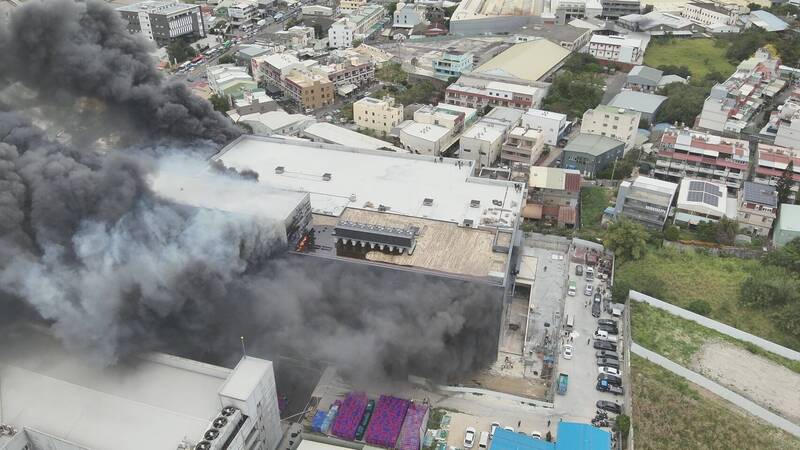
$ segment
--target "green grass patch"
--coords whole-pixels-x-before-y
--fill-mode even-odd
[[[617,269],[615,276],[615,294],[628,288],[639,291],[684,308],[704,302],[709,310],[706,316],[713,319],[795,350],[800,350],[800,339],[788,335],[779,329],[772,318],[773,312],[767,309],[754,309],[743,306],[738,300],[740,287],[750,271],[759,265],[758,261],[735,258],[723,258],[689,251],[683,252],[669,248],[658,248],[650,247],[645,257],[641,260],[622,264]]]
[[[635,342],[650,350],[660,354],[681,365],[688,367],[694,355],[705,343],[718,342],[728,342],[752,353],[766,358],[795,372],[800,374],[800,361],[793,361],[762,349],[753,344],[741,341],[691,321],[679,317],[645,303],[631,302],[630,309],[632,313],[631,317],[632,337]]]
[[[631,362],[633,382],[633,421],[635,445],[637,449],[650,450],[677,449],[800,449],[800,440],[785,432],[733,408],[730,404],[680,377],[640,357],[633,355]]]
[[[604,209],[609,206],[613,195],[612,189],[604,187],[583,187],[580,194],[581,198],[581,227],[600,227]]]
[[[694,77],[700,78],[713,71],[717,71],[728,76],[736,67],[728,61],[725,55],[728,44],[724,41],[708,38],[702,39],[672,39],[666,40],[654,39],[650,41],[645,54],[644,64],[655,68],[662,65],[686,65]]]

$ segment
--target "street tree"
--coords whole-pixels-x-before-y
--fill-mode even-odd
[[[782,174],[777,183],[776,187],[778,196],[778,203],[779,205],[783,204],[787,202],[791,193],[791,188],[794,184],[793,179],[793,161],[790,160],[787,166],[784,170]]]
[[[615,253],[616,257],[626,261],[639,260],[645,256],[648,234],[642,225],[626,219],[620,219],[609,226],[605,244]]]

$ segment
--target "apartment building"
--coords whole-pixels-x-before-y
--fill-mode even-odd
[[[514,108],[496,107],[490,113],[479,119],[469,128],[464,132],[459,141],[460,158],[476,160],[476,167],[490,166],[500,158],[502,147],[511,129],[517,127],[523,112]]]
[[[465,73],[470,72],[473,68],[474,57],[472,53],[459,51],[454,49],[448,49],[443,51],[440,57],[433,59],[432,63],[434,74],[437,78],[446,79],[453,77],[458,77]]]
[[[641,64],[645,51],[645,46],[642,40],[634,37],[626,36],[601,35],[597,34],[590,39],[588,47],[588,53],[596,58],[601,60],[626,64]]]
[[[599,0],[602,7],[602,18],[617,19],[623,16],[631,14],[639,14],[641,11],[641,7],[640,0]]]
[[[544,134],[541,130],[520,126],[511,130],[501,148],[501,152],[500,156],[502,164],[507,165],[533,166],[541,156],[544,148]]]
[[[583,115],[580,132],[585,133],[611,137],[625,143],[625,153],[633,148],[641,115],[639,112],[605,105],[600,105],[593,109],[587,110]]]
[[[391,97],[385,97],[382,99],[378,99],[370,97],[365,97],[353,103],[353,114],[356,125],[360,128],[368,129],[386,135],[390,134],[393,128],[400,124],[403,119],[403,105],[395,104],[395,99]]]
[[[425,15],[427,8],[423,5],[419,3],[410,3],[398,2],[394,13],[393,22],[393,28],[404,28],[411,29],[417,25],[425,22]]]
[[[482,76],[465,75],[460,77],[456,82],[448,86],[445,93],[445,102],[449,104],[471,108],[482,109],[488,106],[496,107],[498,106],[522,109],[536,108],[540,105],[547,91],[543,88],[535,86],[536,83],[527,83],[496,80]]]
[[[764,237],[768,236],[772,228],[773,223],[777,216],[778,204],[777,191],[775,187],[768,185],[746,181],[739,193],[738,198],[737,219],[740,231],[755,235]]]
[[[329,47],[334,48],[350,48],[355,40],[363,39],[371,34],[376,30],[383,20],[385,15],[385,10],[382,6],[373,4],[364,6],[353,12],[350,16],[342,18],[333,23],[328,31]]]
[[[800,97],[792,101],[787,101],[783,106],[781,110],[777,115],[776,132],[774,143],[776,145],[791,148],[800,149]]]
[[[615,207],[615,214],[617,218],[623,217],[629,220],[639,223],[651,231],[661,231],[665,224],[678,188],[678,184],[643,176],[638,176],[633,181],[627,180],[622,182],[619,187]]]
[[[215,94],[236,99],[243,98],[245,94],[259,91],[256,81],[248,73],[246,67],[238,66],[232,64],[220,64],[222,65],[208,66],[206,71],[209,87]]]
[[[344,95],[351,92],[356,88],[371,83],[375,78],[375,67],[373,63],[359,58],[353,58],[349,59],[344,59],[343,62],[324,65],[313,66],[311,70],[321,75],[326,75],[337,88],[341,88],[339,93]]]
[[[175,39],[181,37],[195,39],[205,37],[205,25],[202,13],[199,5],[186,4],[174,0],[170,1],[146,1],[120,7],[116,9],[126,24],[129,33],[140,33],[149,40],[154,42],[159,46],[167,45]]]
[[[248,27],[255,23],[259,16],[258,2],[253,1],[243,0],[239,0],[229,6],[227,10],[231,25],[238,28],[244,27]]]
[[[477,110],[446,104],[440,104],[436,106],[427,105],[417,110],[414,114],[413,120],[403,126],[400,130],[399,138],[405,149],[418,154],[438,156],[450,148],[458,139],[464,130],[476,117]]]
[[[748,123],[763,106],[765,92],[776,92],[786,83],[779,79],[779,60],[772,58],[767,50],[759,49],[753,57],[741,62],[734,73],[725,82],[715,85],[704,102],[703,108],[697,122],[698,128],[723,133],[739,133],[746,127]]]
[[[548,145],[557,146],[559,142],[567,131],[567,117],[565,114],[531,108],[524,113],[521,121],[523,127],[542,131],[543,143]]]
[[[735,220],[737,213],[735,203],[729,205],[726,185],[702,179],[684,178],[680,183],[676,205],[674,223],[682,225],[695,225],[705,222],[715,222],[724,217]]]
[[[720,4],[709,2],[689,2],[685,4],[681,14],[687,19],[695,23],[708,27],[716,24],[729,25],[733,26],[737,24],[739,19],[739,15],[734,7],[730,9],[724,7]]]
[[[739,189],[747,177],[749,169],[749,143],[744,140],[722,137],[705,132],[701,132],[689,129],[679,129],[672,127],[664,132],[661,139],[654,173],[660,178],[672,181],[679,181],[685,177],[705,178],[725,185],[728,189],[735,190]]]
[[[339,12],[346,15],[353,13],[359,9],[367,5],[367,0],[341,0],[339,4]]]
[[[305,110],[312,110],[332,104],[334,100],[334,95],[333,91],[334,85],[327,76],[311,71],[316,62],[300,61],[293,53],[280,53],[258,58],[257,63],[258,67],[257,78],[268,85],[278,89],[285,95]]]
[[[314,28],[306,26],[297,25],[291,27],[286,30],[281,30],[273,33],[271,37],[273,42],[281,44],[290,49],[301,49],[314,46],[315,36]]]
[[[792,163],[792,177],[793,183],[791,190],[790,201],[794,201],[800,185],[800,147],[792,148],[776,146],[763,143],[759,143],[757,149],[758,158],[755,165],[753,177],[753,182],[772,186],[776,186],[778,181],[782,176],[787,167]]]

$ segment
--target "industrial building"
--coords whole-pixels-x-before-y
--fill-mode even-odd
[[[517,43],[477,68],[474,72],[489,75],[515,78],[530,82],[543,80],[559,69],[571,52],[557,44],[543,38],[534,37],[525,42]]]
[[[800,205],[788,204],[780,204],[778,220],[775,224],[775,228],[773,236],[773,244],[778,248],[782,247],[791,241],[800,237]]]
[[[626,180],[621,183],[618,191],[614,213],[617,218],[622,217],[640,223],[646,228],[653,231],[661,231],[668,217],[677,190],[678,184],[643,176],[639,176],[631,181]]]
[[[20,325],[4,335],[0,353],[0,396],[2,403],[4,433],[0,434],[0,449],[104,449],[127,450],[153,449],[240,450],[275,450],[282,436],[272,362],[248,356],[241,359],[234,370],[161,353],[145,354],[108,367],[99,366],[88,356],[71,352],[45,330],[29,325]]]
[[[493,33],[503,30],[514,30],[527,25],[532,16],[539,16],[543,5],[537,2],[520,0],[465,0],[459,3],[450,20],[450,32],[457,34],[472,34]]]
[[[594,178],[600,172],[611,165],[618,159],[623,158],[625,143],[619,140],[599,135],[580,133],[570,140],[564,150],[563,161],[563,167],[567,169],[572,169],[580,171],[585,177]]]

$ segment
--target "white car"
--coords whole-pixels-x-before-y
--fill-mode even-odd
[[[500,426],[499,422],[492,422],[490,430],[490,438],[493,438],[496,430]]]
[[[564,347],[563,354],[563,358],[568,360],[572,359],[574,347],[570,345],[566,345]]]
[[[542,438],[542,433],[537,431],[534,431],[530,433],[530,436],[535,439],[541,440]]]
[[[466,430],[463,445],[464,448],[471,448],[473,447],[476,434],[476,432],[475,428],[471,427],[467,427]]]
[[[620,370],[616,368],[612,367],[604,366],[600,366],[602,367],[598,367],[598,370],[599,374],[603,374],[612,375],[620,377],[622,376],[622,374]]]
[[[514,428],[509,426],[505,426],[507,427],[504,427],[504,429],[513,433],[514,432],[515,432]]]

